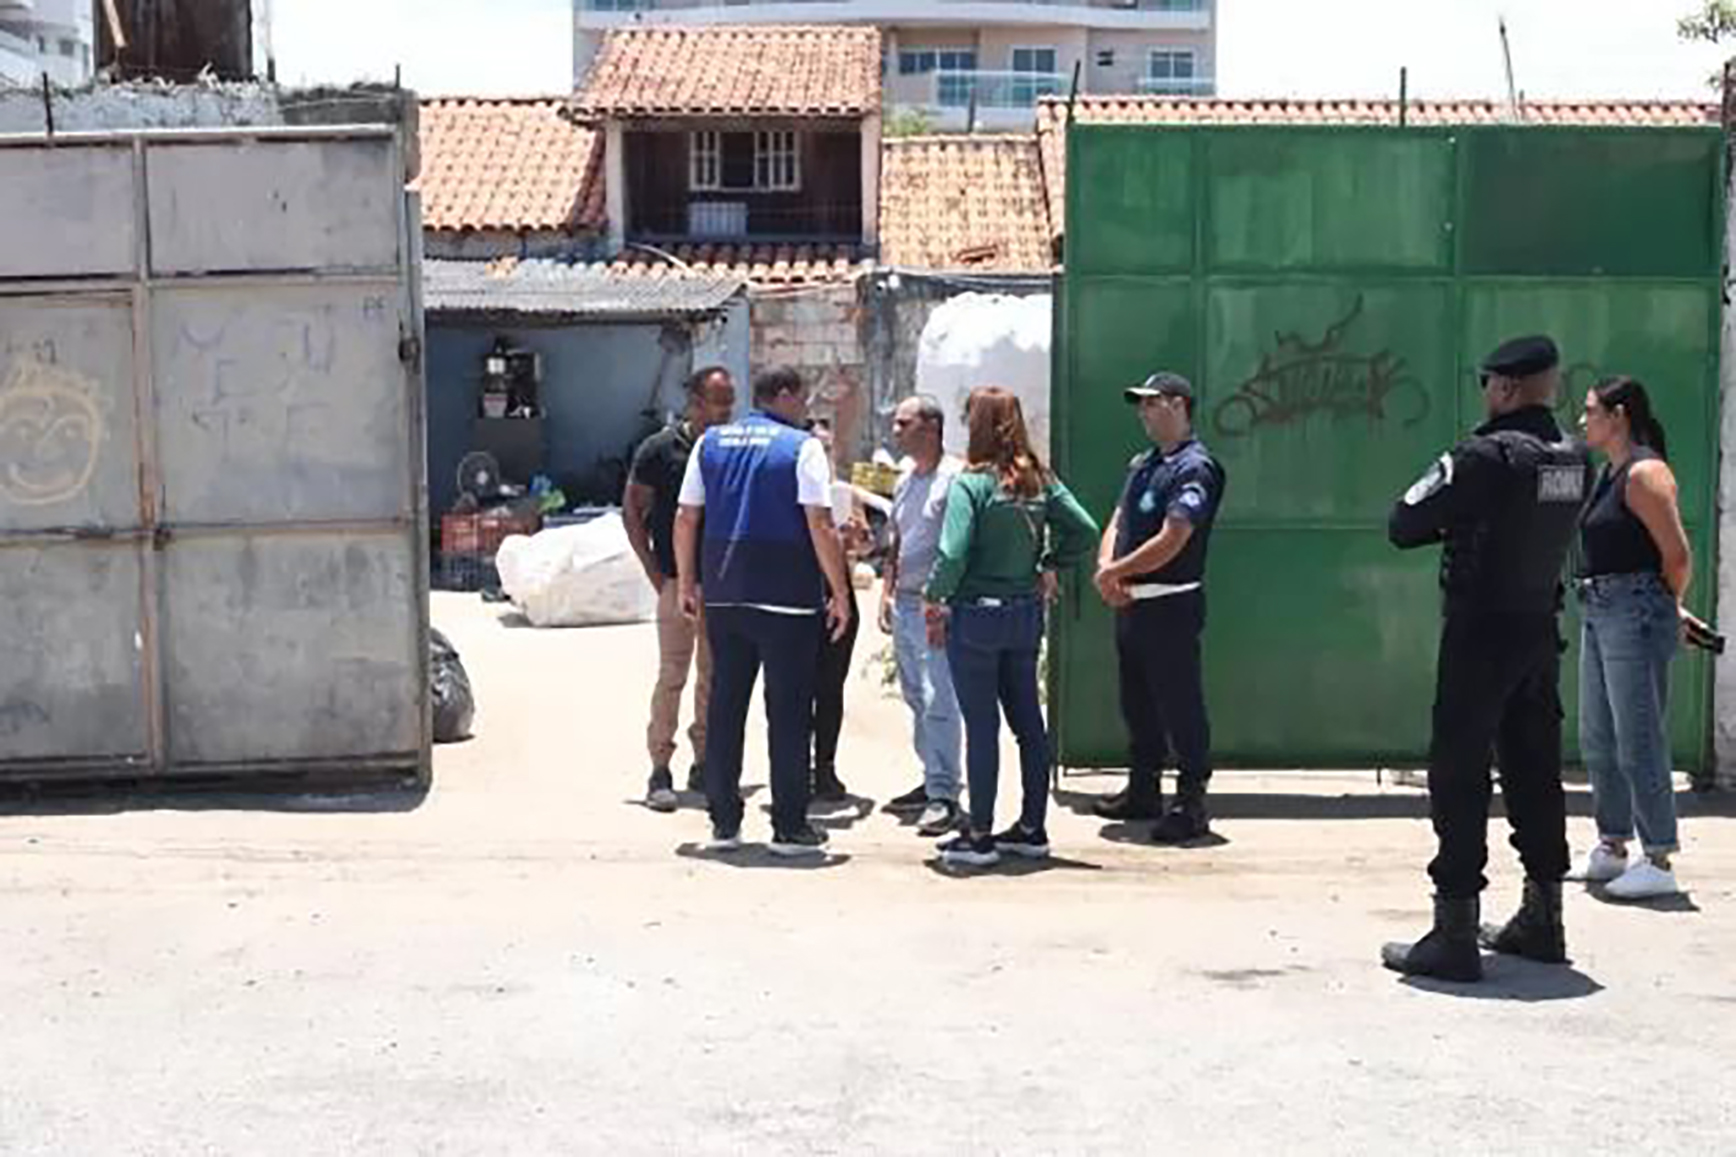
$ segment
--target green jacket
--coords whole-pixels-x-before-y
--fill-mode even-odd
[[[1003,491],[995,474],[966,471],[955,480],[949,492],[937,559],[924,596],[932,603],[954,603],[982,597],[1018,597],[1036,593],[1040,572],[1071,567],[1095,552],[1100,528],[1061,481],[1052,481],[1038,497],[1022,501]]]

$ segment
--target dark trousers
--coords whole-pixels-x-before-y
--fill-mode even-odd
[[[710,816],[716,826],[738,830],[744,813],[740,791],[746,719],[754,686],[762,667],[765,675],[764,700],[767,719],[774,834],[791,834],[804,828],[809,797],[807,756],[822,617],[818,614],[788,615],[744,607],[708,607],[705,618],[712,652],[712,685],[708,719],[705,777]]]
[[[1205,597],[1202,590],[1133,603],[1116,615],[1116,640],[1119,665],[1121,713],[1130,736],[1130,791],[1141,798],[1159,797],[1161,773],[1174,757],[1180,794],[1203,794],[1211,776],[1210,731],[1202,680],[1201,637],[1205,620]]]
[[[971,829],[978,834],[992,833],[998,781],[1000,745],[999,733],[1002,711],[1018,743],[1023,793],[1020,824],[1029,831],[1044,827],[1048,797],[1050,754],[1038,689],[1038,655],[1043,633],[1043,606],[1038,596],[1004,601],[1001,606],[957,605],[951,613],[946,652],[966,732],[966,761]]]
[[[835,773],[837,751],[843,721],[845,689],[851,667],[860,621],[859,605],[853,586],[850,592],[852,615],[844,636],[835,642],[830,639],[829,631],[823,630],[815,684],[813,708],[813,769],[824,774]]]
[[[1476,615],[1449,612],[1441,635],[1429,774],[1431,813],[1440,848],[1429,869],[1438,895],[1455,899],[1474,898],[1486,885],[1488,811],[1492,796],[1491,753],[1496,757],[1514,846],[1529,877],[1547,881],[1562,880],[1570,867],[1561,768],[1560,640],[1553,615]]]

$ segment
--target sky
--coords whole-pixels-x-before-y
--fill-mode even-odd
[[[1411,96],[1418,98],[1505,96],[1498,18],[1507,18],[1518,88],[1529,98],[1703,98],[1712,94],[1707,81],[1736,46],[1690,45],[1676,38],[1675,22],[1696,0],[1219,0],[1219,93],[1224,96],[1359,97],[1396,96],[1400,67],[1409,67]],[[572,0],[269,0],[255,0],[256,12],[268,7],[279,80],[289,84],[390,79],[399,67],[405,84],[427,95],[554,94],[571,88]]]

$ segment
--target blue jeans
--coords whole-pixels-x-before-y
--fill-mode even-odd
[[[1593,577],[1581,586],[1582,620],[1580,743],[1593,788],[1596,820],[1601,838],[1626,842],[1637,828],[1645,852],[1669,854],[1679,847],[1668,732],[1669,667],[1679,644],[1679,621],[1675,600],[1655,573]]]
[[[916,593],[896,595],[893,608],[894,651],[901,693],[913,716],[913,744],[923,768],[925,790],[930,800],[958,801],[961,789],[962,724],[946,649],[928,644],[922,597]]]
[[[1019,746],[1023,795],[1020,825],[1027,830],[1042,830],[1046,815],[1050,754],[1038,691],[1038,657],[1045,617],[1039,597],[1032,597],[1004,600],[997,607],[966,602],[953,606],[948,634],[947,651],[956,693],[964,719],[971,830],[979,834],[992,833],[999,771],[999,730],[1002,710]]]

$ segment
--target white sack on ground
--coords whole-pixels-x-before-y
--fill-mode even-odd
[[[655,618],[656,599],[631,548],[620,512],[612,511],[583,524],[548,529],[531,536],[511,536],[502,543],[495,558],[503,590],[535,626],[587,626],[647,622]]]
[[[920,337],[915,390],[936,397],[947,415],[946,448],[950,453],[962,455],[969,437],[960,419],[968,393],[979,386],[998,385],[1019,396],[1033,441],[1042,457],[1049,458],[1050,362],[1052,298],[1048,295],[1020,296],[966,293],[940,304],[931,315]]]

